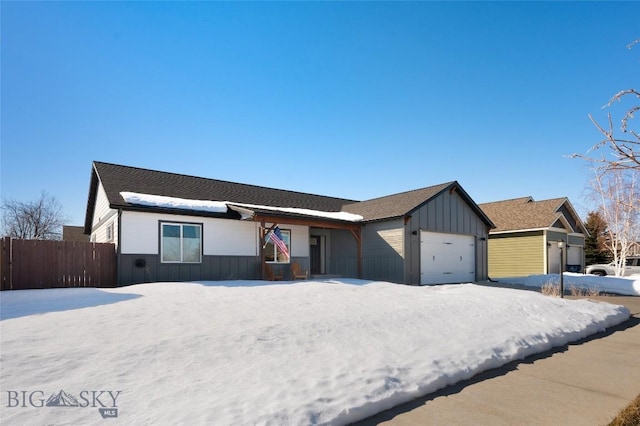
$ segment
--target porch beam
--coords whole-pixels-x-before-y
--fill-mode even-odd
[[[262,230],[264,230],[266,222],[272,223],[272,230],[277,223],[282,224],[298,225],[321,228],[332,229],[340,229],[349,230],[356,241],[357,245],[357,272],[358,278],[362,278],[363,272],[362,247],[361,230],[360,223],[342,223],[330,221],[326,221],[315,219],[308,219],[294,218],[283,216],[276,216],[257,214],[252,219],[256,221],[260,221]],[[260,250],[261,256],[261,262],[263,265],[263,277],[266,276],[264,269],[265,261],[264,251],[262,245],[264,238],[267,234],[263,234]]]
[[[256,214],[253,219],[262,223],[268,222],[273,223],[297,225],[331,229],[344,229],[348,230],[359,231],[362,225],[356,223],[352,224],[348,223],[342,223],[330,221],[326,221],[315,219],[308,219],[294,218],[283,216],[273,216]]]

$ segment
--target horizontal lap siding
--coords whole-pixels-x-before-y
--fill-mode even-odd
[[[109,208],[109,203],[105,192],[101,184],[98,188],[95,206],[94,215],[92,219],[91,241],[101,243],[103,242],[118,243],[116,238],[117,234],[117,226],[118,218],[116,210]],[[113,233],[111,241],[107,237],[107,226],[111,224],[113,225]]]
[[[489,239],[489,277],[494,278],[520,276],[545,273],[544,268],[544,238],[542,233],[535,235],[526,235],[507,237],[493,237]]]

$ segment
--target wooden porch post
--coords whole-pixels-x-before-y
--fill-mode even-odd
[[[262,221],[261,219],[260,232],[259,250],[260,256],[260,269],[261,273],[260,278],[265,281],[266,273],[265,268],[266,264],[265,259],[264,245],[265,231],[265,223],[264,218]]]

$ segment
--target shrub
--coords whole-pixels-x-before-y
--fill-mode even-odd
[[[596,287],[591,287],[587,289],[579,287],[575,285],[571,285],[570,288],[570,292],[571,296],[578,297],[589,297],[587,298],[595,297],[600,295],[600,290]]]
[[[640,393],[626,408],[622,409],[614,419],[610,422],[608,426],[635,426],[640,425]]]
[[[556,284],[550,280],[542,285],[541,290],[542,294],[548,296],[559,297],[560,295],[560,291],[559,284]]]

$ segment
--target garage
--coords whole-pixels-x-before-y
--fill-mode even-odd
[[[556,241],[552,241],[548,246],[548,274],[559,274],[561,261],[560,260],[561,253]]]
[[[567,249],[567,265],[566,270],[569,272],[581,272],[584,261],[583,247],[576,245],[569,245]]]
[[[421,250],[420,281],[421,285],[471,282],[475,281],[475,236],[467,235],[420,231],[421,240],[420,245]]]

